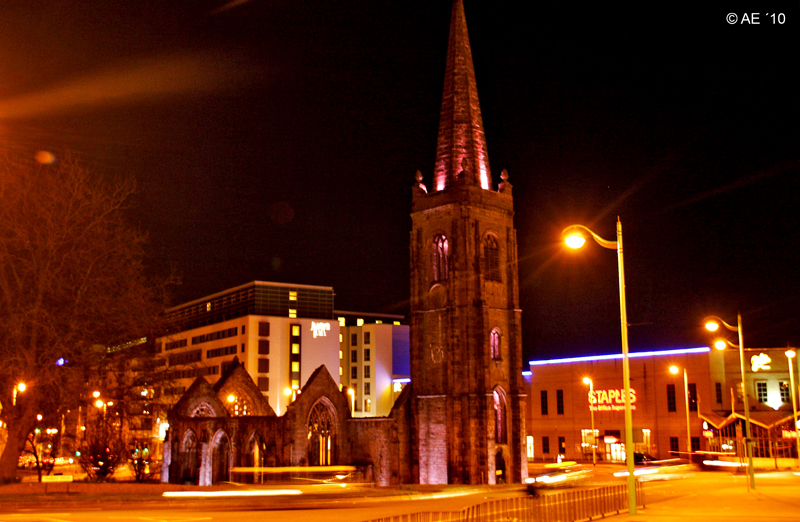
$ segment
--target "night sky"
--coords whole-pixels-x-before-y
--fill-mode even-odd
[[[0,21],[0,147],[31,156],[38,150],[72,154],[106,176],[132,175],[140,186],[129,218],[150,235],[150,269],[162,275],[174,267],[184,282],[172,290],[172,305],[254,280],[334,286],[337,309],[405,314],[408,309],[408,248],[411,184],[418,168],[431,185],[450,13],[450,1],[384,1],[213,0],[82,0],[78,2],[33,0],[4,6]],[[746,347],[800,345],[800,226],[800,106],[797,83],[799,3],[713,7],[667,3],[630,9],[604,5],[519,6],[511,2],[464,0],[494,183],[504,167],[514,188],[525,358],[619,352],[619,302],[616,255],[592,243],[579,252],[564,251],[559,232],[570,223],[582,223],[611,240],[618,215],[623,225],[631,349],[701,346],[709,341],[700,328],[701,319],[712,312],[731,322],[742,312]],[[744,12],[759,9],[758,25],[740,23]],[[740,21],[729,25],[729,12]]]

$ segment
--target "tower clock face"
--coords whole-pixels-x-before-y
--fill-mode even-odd
[[[441,345],[432,345],[430,349],[430,354],[431,362],[435,364],[441,363],[444,357],[444,352]]]

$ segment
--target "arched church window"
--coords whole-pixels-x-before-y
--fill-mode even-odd
[[[335,447],[335,424],[333,415],[330,406],[323,401],[318,401],[312,408],[309,414],[308,427],[308,463],[310,466],[319,465],[329,465],[333,464],[333,451]]]
[[[440,234],[434,237],[433,242],[433,281],[442,281],[448,279],[448,267],[449,241],[444,235]]]
[[[246,397],[235,395],[231,395],[227,398],[230,406],[229,411],[235,416],[247,416],[251,414],[251,409],[248,401]]]
[[[506,416],[506,406],[504,394],[500,390],[496,389],[493,392],[494,407],[495,413],[495,444],[507,444]]]
[[[216,416],[213,411],[211,407],[206,403],[201,403],[196,407],[190,415],[190,417],[212,417]]]
[[[490,356],[492,360],[501,360],[501,355],[500,345],[501,337],[500,331],[498,328],[494,328],[490,334]]]
[[[501,281],[500,272],[499,249],[497,239],[494,235],[487,235],[483,243],[483,271],[485,280],[497,281]]]

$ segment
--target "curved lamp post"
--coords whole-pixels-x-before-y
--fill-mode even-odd
[[[797,416],[796,393],[793,368],[793,360],[796,356],[796,350],[790,349],[784,353],[787,357],[790,376],[791,393],[793,410],[793,420],[792,425],[794,429],[797,450],[798,462],[800,462],[800,437],[797,437]]]
[[[724,349],[726,345],[734,348],[738,348],[739,352],[742,387],[743,403],[745,412],[746,430],[745,450],[748,462],[748,474],[749,478],[748,485],[749,488],[755,489],[752,448],[752,439],[750,417],[745,377],[745,368],[741,313],[737,314],[737,326],[733,326],[716,316],[710,316],[703,321],[706,329],[712,332],[716,332],[721,325],[731,331],[738,333],[739,345],[735,344],[723,338],[716,340],[714,344],[715,348],[720,350]]]
[[[616,228],[616,241],[605,240],[585,226],[576,224],[565,228],[562,233],[568,246],[576,249],[582,247],[585,242],[583,232],[588,233],[601,247],[617,251],[619,279],[621,329],[623,364],[623,379],[625,406],[625,413],[624,420],[625,424],[627,476],[628,497],[630,514],[636,515],[637,509],[634,470],[632,416],[630,393],[630,383],[628,349],[628,326],[626,314],[625,284],[624,279],[623,242],[621,222],[618,217]]]
[[[690,429],[689,400],[688,385],[688,381],[686,368],[683,368],[684,391],[685,397],[686,422],[687,442],[687,450],[690,462],[692,453]],[[669,369],[670,373],[677,375],[680,370],[677,366],[671,366]]]

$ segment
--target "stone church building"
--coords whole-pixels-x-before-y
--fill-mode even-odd
[[[324,366],[317,369],[283,415],[278,418],[245,371],[235,363],[213,386],[200,376],[170,412],[168,437],[165,441],[162,481],[208,484],[229,480],[232,467],[267,467],[353,465],[367,479],[381,485],[404,483],[443,484],[490,484],[522,481],[528,476],[525,449],[525,394],[522,363],[516,232],[514,228],[512,188],[505,170],[497,189],[493,187],[462,0],[455,0],[453,6],[433,184],[427,188],[419,171],[412,189],[412,229],[410,238],[411,288],[410,312],[411,348],[411,384],[404,389],[387,418],[352,418],[348,398],[338,387]]]

